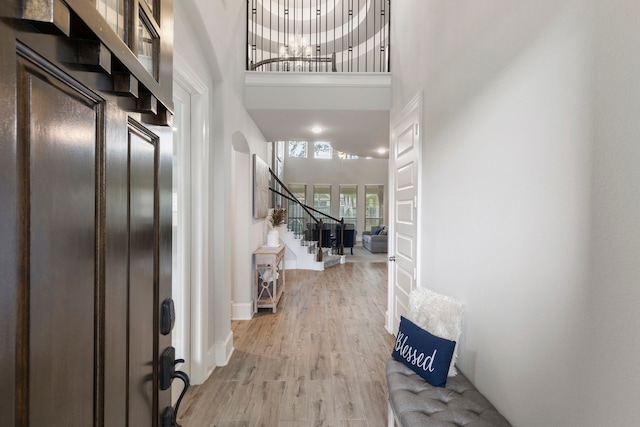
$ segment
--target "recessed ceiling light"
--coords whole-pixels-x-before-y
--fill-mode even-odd
[[[319,126],[315,126],[311,128],[311,131],[316,134],[320,134],[323,130],[323,128]]]
[[[387,152],[387,148],[381,147],[382,148],[378,148],[377,151],[379,154],[383,154]]]

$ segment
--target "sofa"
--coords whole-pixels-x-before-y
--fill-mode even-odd
[[[379,226],[377,227],[373,227],[371,231],[364,231],[363,234],[362,241],[363,247],[367,249],[370,253],[386,253],[388,249],[388,228],[385,226]]]

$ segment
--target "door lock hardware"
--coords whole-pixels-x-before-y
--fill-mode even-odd
[[[173,299],[167,298],[162,302],[161,309],[161,323],[160,327],[162,335],[168,335],[173,328],[175,321],[175,308]]]
[[[164,350],[161,356],[160,363],[160,390],[167,390],[171,385],[175,371],[175,348],[171,346]]]
[[[388,258],[389,262],[394,262],[396,261],[396,257],[394,256],[389,256]]]

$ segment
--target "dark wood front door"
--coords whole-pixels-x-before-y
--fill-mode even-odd
[[[148,92],[124,95],[116,89],[121,77],[137,82],[121,59],[114,58],[114,68],[98,62],[89,67],[78,52],[98,45],[98,52],[111,52],[91,30],[92,20],[83,20],[82,12],[56,0],[48,2],[11,1],[0,17],[0,277],[0,361],[2,368],[0,395],[0,424],[4,426],[106,426],[123,427],[164,426],[162,415],[170,405],[170,390],[161,390],[160,354],[170,345],[170,334],[160,333],[160,309],[162,301],[170,297],[171,215],[171,148],[171,132],[154,108],[139,101],[155,97]],[[36,14],[24,19],[28,5],[56,4],[50,22]],[[58,22],[60,8],[67,13],[68,22]],[[170,105],[162,105],[162,118],[169,116]],[[95,6],[83,1],[90,9],[87,16],[95,16]]]
[[[20,57],[18,61],[18,111],[22,112],[18,118],[18,148],[20,217],[21,221],[22,285],[18,291],[18,348],[25,352],[19,356],[24,363],[18,372],[27,395],[21,396],[30,413],[30,425],[91,425],[93,418],[93,379],[96,306],[96,180],[97,134],[101,105],[98,101],[43,69],[43,65]]]

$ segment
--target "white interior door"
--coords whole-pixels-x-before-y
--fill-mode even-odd
[[[422,98],[419,94],[407,106],[392,124],[390,154],[390,234],[389,249],[387,330],[394,335],[398,329],[400,316],[406,315],[408,308],[408,296],[418,282],[419,268],[418,261],[418,199],[420,152],[421,141],[420,130],[422,111]]]
[[[175,112],[174,121],[173,156],[173,188],[172,267],[172,296],[175,306],[176,319],[172,337],[172,344],[176,351],[176,358],[184,359],[185,363],[177,368],[191,375],[191,279],[191,220],[190,216],[191,192],[191,95],[179,84],[174,82],[174,106]],[[173,401],[177,400],[183,386],[182,382],[175,381],[172,388],[172,395]]]

